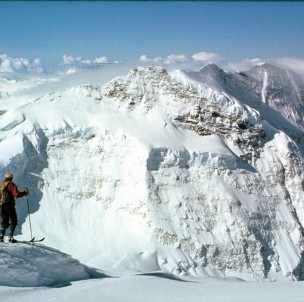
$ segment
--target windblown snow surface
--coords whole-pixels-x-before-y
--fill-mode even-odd
[[[214,65],[208,65],[199,71],[168,71],[160,67],[139,67],[102,85],[84,85],[48,93],[25,104],[4,109],[0,118],[0,175],[12,172],[19,189],[29,186],[30,217],[25,197],[16,201],[19,220],[16,238],[22,240],[31,238],[30,224],[36,238],[46,236],[44,243],[36,246],[4,243],[0,245],[0,297],[5,301],[162,301],[303,301],[304,259],[304,164],[304,84],[302,79],[293,72],[266,63],[247,72],[227,73]]]

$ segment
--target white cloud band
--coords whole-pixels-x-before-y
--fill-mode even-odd
[[[3,73],[27,73],[32,72],[39,73],[43,72],[43,70],[41,66],[41,61],[39,58],[35,58],[32,62],[29,59],[25,58],[15,58],[11,57],[6,54],[0,54],[0,72]]]
[[[171,54],[164,58],[160,57],[150,58],[145,54],[140,56],[139,61],[143,63],[153,63],[174,64],[181,64],[198,62],[209,62],[216,63],[222,60],[222,57],[217,54],[213,53],[204,52],[200,52],[192,55],[192,57],[188,57],[187,55],[183,54]]]

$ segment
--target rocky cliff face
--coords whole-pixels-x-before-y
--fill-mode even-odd
[[[104,86],[91,86],[77,87],[45,96],[28,105],[2,115],[0,120],[1,136],[0,150],[9,150],[9,155],[2,158],[0,169],[2,173],[8,169],[14,170],[18,180],[22,183],[32,182],[34,197],[34,218],[37,229],[49,238],[47,243],[67,251],[90,265],[134,268],[140,270],[162,270],[177,274],[234,276],[250,280],[304,280],[304,274],[304,206],[303,143],[304,115],[303,82],[297,75],[270,65],[259,66],[249,72],[229,74],[212,64],[197,72],[180,71],[171,73],[162,68],[136,68],[124,77],[115,78]],[[26,220],[26,210],[20,206],[21,222]],[[19,147],[12,150],[6,147],[10,144]],[[22,232],[29,232],[24,222]]]

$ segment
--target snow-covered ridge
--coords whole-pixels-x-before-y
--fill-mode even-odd
[[[227,73],[215,65],[209,65],[196,72],[185,72],[185,76],[192,81],[203,83],[208,86],[220,91],[225,92],[239,100],[245,105],[249,105],[260,113],[261,117],[269,122],[279,129],[288,132],[289,135],[300,136],[304,129],[304,85],[302,77],[290,70],[286,70],[270,64],[265,64],[257,66],[248,72],[231,73]]]
[[[231,276],[251,280],[303,280],[304,219],[303,168],[303,113],[302,82],[292,74],[265,65],[246,73],[228,74],[211,64],[198,72],[169,72],[162,68],[136,68],[125,76],[116,78],[102,86],[90,85],[75,87],[43,96],[29,104],[8,111],[0,116],[0,172],[13,171],[18,186],[29,185],[33,227],[38,236],[47,236],[46,244],[66,252],[88,265],[100,268],[125,268],[143,271],[161,270],[178,275],[210,276]],[[30,235],[26,205],[20,201],[18,208],[21,234]]]

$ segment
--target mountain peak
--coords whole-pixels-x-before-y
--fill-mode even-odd
[[[267,78],[263,73],[246,72],[246,76],[224,72],[215,65],[209,65],[199,71],[171,72],[159,67],[139,67],[130,71],[126,76],[117,77],[102,86],[94,85],[79,86],[46,95],[26,105],[8,111],[0,116],[0,173],[12,172],[19,186],[28,186],[32,195],[31,202],[34,227],[38,236],[46,236],[46,244],[68,253],[87,265],[99,268],[109,267],[135,269],[139,271],[161,270],[175,275],[212,276],[234,276],[248,280],[303,280],[303,244],[304,240],[303,187],[304,180],[303,137],[303,108],[299,99],[301,88],[295,82],[287,81],[282,85],[282,73],[278,71],[277,76]],[[18,203],[19,227],[16,235],[29,235],[27,207]]]

